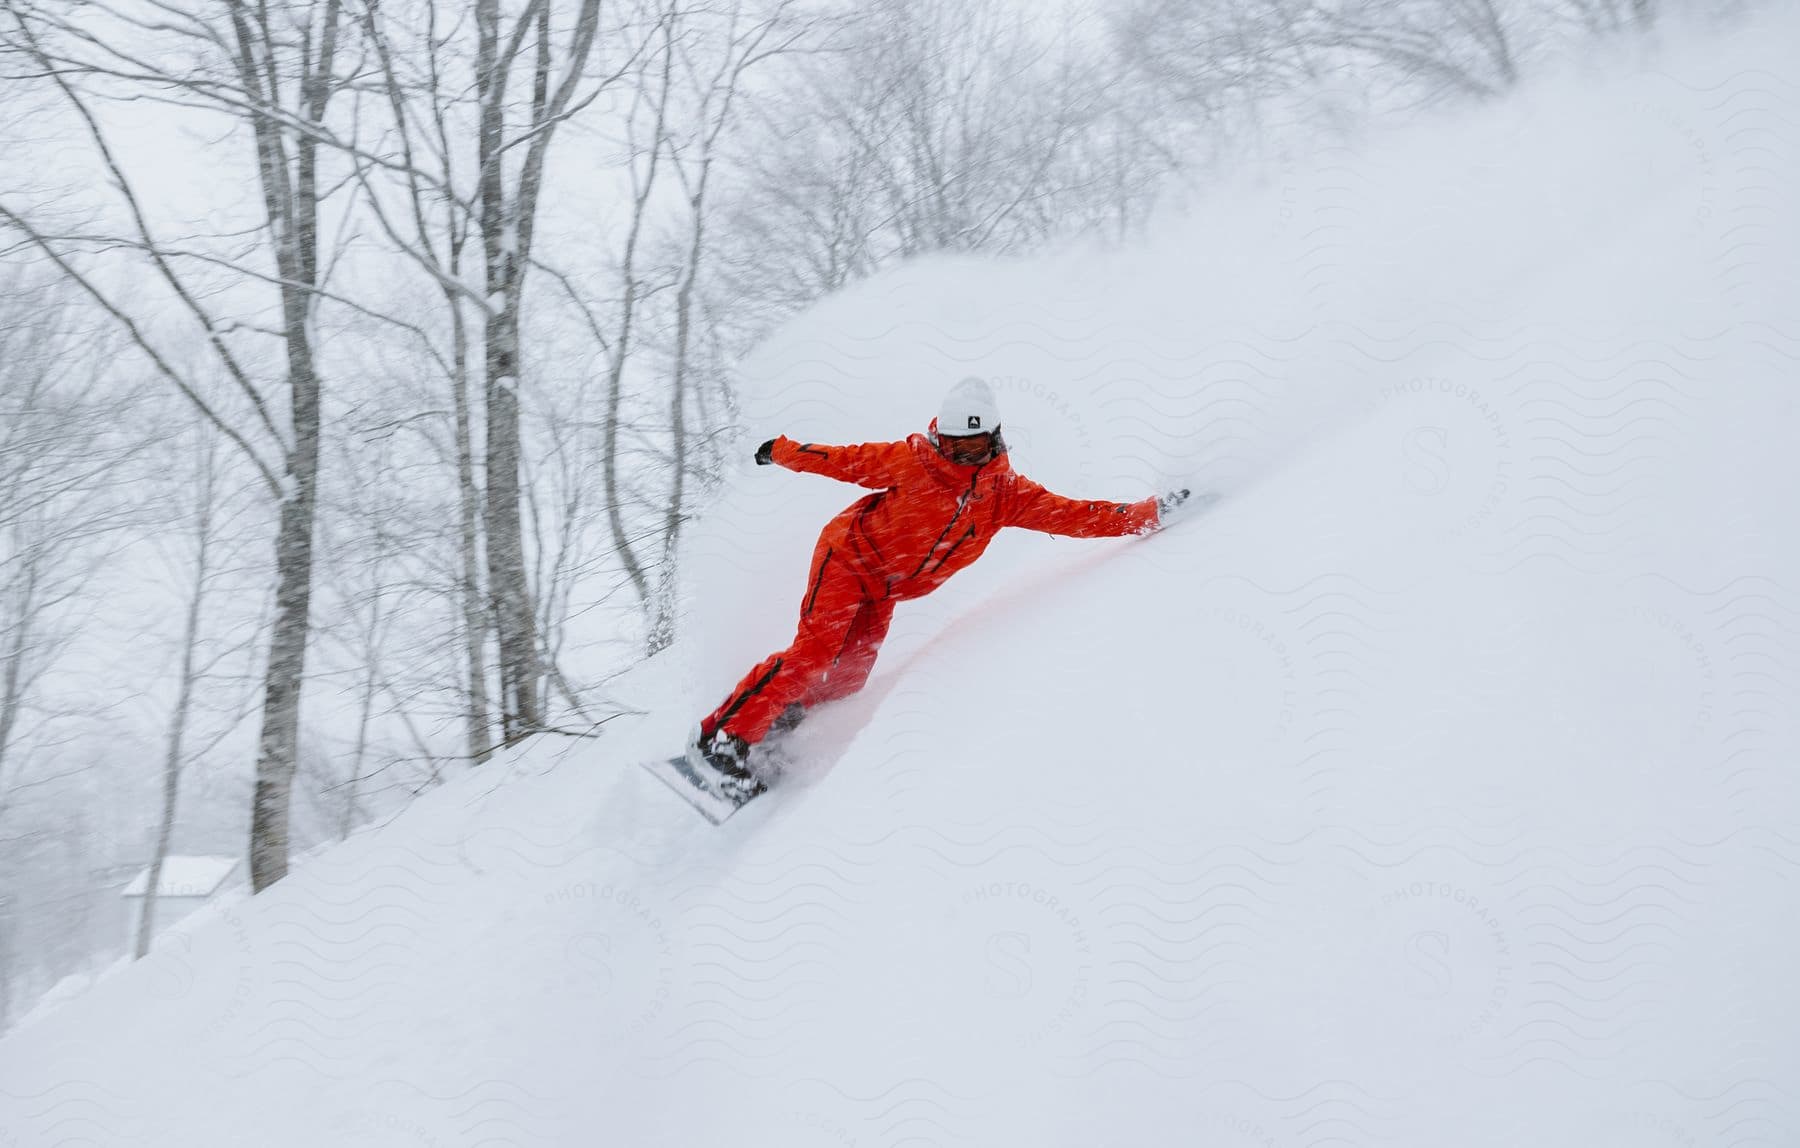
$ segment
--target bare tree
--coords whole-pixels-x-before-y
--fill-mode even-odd
[[[1347,4],[1315,6],[1316,41],[1375,58],[1424,86],[1431,95],[1495,96],[1515,86],[1521,74],[1511,21],[1499,0],[1354,0]]]
[[[354,716],[342,777],[329,782],[335,814],[330,819],[336,837],[347,837],[363,819],[362,784],[371,771],[383,717],[422,705],[418,694],[396,680],[406,669],[393,665],[397,644],[421,648],[454,610],[455,596],[427,576],[426,565],[442,551],[433,549],[430,533],[415,526],[431,497],[404,478],[411,441],[377,428],[354,428],[360,432],[339,439],[340,472],[349,477],[337,494],[323,535],[327,561],[322,582],[333,604],[330,623],[321,629],[341,652]],[[315,740],[315,758],[329,766],[329,749]],[[441,686],[442,675],[428,672],[429,688]],[[329,748],[344,757],[342,738],[334,738]],[[423,547],[425,563],[410,560]],[[427,760],[427,771],[435,771],[435,761]]]
[[[520,346],[521,316],[549,150],[563,121],[617,81],[630,67],[640,47],[631,45],[621,69],[592,82],[587,71],[600,23],[600,0],[579,0],[566,41],[554,35],[548,0],[534,0],[504,29],[499,0],[475,0],[477,39],[475,82],[480,114],[477,132],[479,221],[487,304],[484,336],[486,379],[486,541],[490,596],[498,641],[503,734],[509,743],[542,727],[543,713],[538,690],[540,656],[521,521]],[[520,65],[528,67],[529,111],[520,124],[508,124],[509,93]]]
[[[617,496],[612,500],[614,538],[651,613],[645,648],[652,655],[674,641],[676,622],[676,564],[682,527],[689,510],[688,481],[695,462],[695,444],[704,439],[691,428],[689,410],[698,399],[695,383],[702,346],[696,338],[698,296],[709,248],[710,192],[721,161],[725,134],[737,124],[748,75],[761,65],[795,49],[806,37],[804,26],[790,18],[791,5],[785,1],[755,13],[740,0],[720,9],[694,13],[672,4],[662,22],[661,69],[651,96],[656,102],[654,149],[667,152],[667,164],[679,183],[683,214],[675,264],[671,345],[668,356],[666,405],[670,483],[654,537],[654,563],[636,558],[631,540],[622,535]],[[616,363],[607,454],[609,476],[617,469],[617,367]],[[678,79],[682,104],[671,118],[672,79]],[[649,586],[642,570],[652,563],[657,573],[654,587]],[[640,213],[651,182],[648,177],[637,201]],[[641,215],[633,220],[634,239]]]
[[[1151,98],[1135,109],[1171,139],[1141,138],[1138,142],[1163,155],[1168,170],[1203,172],[1212,157],[1236,152],[1241,140],[1258,141],[1266,127],[1265,109],[1296,90],[1315,89],[1331,82],[1332,63],[1341,56],[1319,41],[1314,0],[1143,0],[1119,9],[1109,21],[1110,47],[1126,77],[1146,89]]]
[[[1634,29],[1644,29],[1654,24],[1659,8],[1658,0],[1562,0],[1570,14],[1592,33],[1602,34]]]
[[[19,772],[14,761],[41,680],[65,650],[72,635],[70,612],[116,542],[117,533],[130,516],[120,469],[143,441],[109,430],[130,400],[102,382],[103,347],[83,346],[76,310],[65,292],[19,275],[0,283],[0,811]]]
[[[66,286],[23,269],[19,260],[0,273],[0,876],[0,1030],[10,1021],[15,999],[53,981],[87,956],[93,936],[85,895],[90,860],[106,839],[90,831],[92,759],[79,741],[102,715],[102,691],[70,691],[71,654],[93,633],[89,621],[102,599],[93,591],[135,529],[149,518],[136,459],[150,435],[135,378],[107,370],[115,346],[104,330],[94,331]]]
[[[1091,72],[1078,66],[1073,45],[1013,8],[988,0],[878,0],[832,31],[825,50],[810,55],[779,88],[754,102],[758,130],[746,134],[735,152],[745,174],[722,218],[731,241],[719,253],[720,273],[755,331],[824,293],[902,258],[938,251],[1013,251],[1091,221],[1097,179],[1078,144],[1101,123],[1105,109]]]
[[[317,362],[314,322],[327,275],[321,256],[321,205],[331,189],[320,181],[320,155],[328,154],[326,113],[343,84],[338,49],[344,25],[342,0],[274,5],[225,0],[215,9],[178,12],[176,18],[144,24],[128,6],[90,3],[78,14],[30,0],[5,0],[17,47],[35,61],[81,124],[131,223],[120,236],[59,235],[35,224],[19,210],[0,202],[0,219],[21,233],[118,323],[142,355],[253,465],[280,509],[275,543],[276,613],[267,662],[250,843],[252,879],[258,891],[286,875],[287,825],[308,637],[323,384]],[[95,106],[107,96],[203,107],[248,129],[260,194],[262,255],[272,272],[252,258],[227,258],[188,249],[155,235],[135,184],[109,139]],[[138,251],[166,293],[196,324],[217,365],[234,386],[235,411],[215,401],[162,351],[152,334],[81,256],[97,246]],[[256,383],[256,372],[232,340],[234,333],[261,329],[221,319],[181,263],[224,269],[240,281],[272,287],[277,307],[270,332],[280,357],[287,425],[278,423],[279,404]],[[189,70],[174,70],[165,61],[195,59]]]
[[[601,464],[607,520],[618,560],[639,601],[648,603],[652,591],[628,518],[621,476],[624,446],[626,373],[636,351],[641,312],[658,287],[640,270],[640,252],[663,165],[675,59],[666,47],[652,58],[651,65],[635,72],[637,81],[624,123],[628,146],[626,169],[630,184],[630,211],[618,260],[619,298],[614,310],[612,337],[602,343],[608,361],[601,450]]]
[[[381,98],[390,112],[383,141],[366,152],[354,149],[350,155],[375,220],[395,245],[430,276],[448,321],[449,353],[432,356],[447,377],[452,422],[450,451],[456,478],[459,543],[457,588],[467,689],[464,716],[466,753],[472,762],[485,762],[493,751],[486,647],[493,629],[483,579],[483,494],[476,475],[483,466],[475,447],[479,411],[473,399],[469,309],[485,314],[488,299],[467,283],[469,244],[477,224],[472,195],[459,188],[460,95],[453,73],[464,61],[456,56],[453,30],[436,0],[428,0],[396,19],[393,4],[361,3],[360,21],[379,68]],[[387,190],[375,181],[387,175],[400,186],[401,208],[386,208]],[[411,39],[402,39],[406,28],[419,29]]]
[[[232,530],[216,436],[198,426],[178,447],[189,465],[171,468],[181,476],[179,495],[187,501],[185,519],[159,540],[174,541],[188,553],[174,557],[174,565],[187,567],[178,577],[184,579],[182,622],[178,637],[174,691],[164,743],[160,806],[148,867],[147,889],[137,926],[133,956],[145,957],[155,934],[156,891],[176,832],[183,774],[189,763],[209,753],[236,726],[242,711],[234,713],[204,740],[195,737],[199,690],[218,691],[209,680],[221,663],[243,652],[257,628],[241,631],[238,641],[208,642],[205,624],[230,547],[222,535]]]

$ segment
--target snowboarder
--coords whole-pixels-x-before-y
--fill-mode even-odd
[[[815,547],[794,641],[750,670],[717,709],[702,720],[687,761],[712,767],[723,795],[740,806],[765,788],[751,767],[751,751],[771,733],[788,731],[813,707],[859,691],[871,672],[897,602],[926,595],[980,556],[1000,528],[1010,526],[1075,537],[1104,537],[1146,533],[1162,526],[1163,516],[1189,496],[1185,489],[1131,503],[1075,500],[1058,496],[1010,468],[994,393],[984,380],[970,376],[953,386],[927,432],[896,442],[827,446],[778,437],[759,446],[754,461],[850,482],[873,490],[827,523]]]

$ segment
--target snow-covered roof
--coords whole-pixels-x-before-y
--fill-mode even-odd
[[[172,855],[165,858],[157,888],[158,897],[208,897],[217,890],[240,864],[239,858],[226,856],[186,855]],[[147,865],[122,891],[122,897],[143,896],[149,884],[150,869]]]

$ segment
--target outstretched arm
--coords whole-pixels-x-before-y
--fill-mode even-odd
[[[756,454],[759,465],[770,462],[792,470],[813,473],[874,489],[884,489],[898,484],[902,465],[910,448],[905,442],[873,443],[839,446],[797,442],[783,435],[763,445]]]
[[[1160,526],[1159,502],[1153,497],[1129,503],[1069,499],[1052,493],[1033,481],[1019,476],[1013,483],[1005,516],[1005,524],[1051,534],[1083,538],[1108,537],[1144,533]]]

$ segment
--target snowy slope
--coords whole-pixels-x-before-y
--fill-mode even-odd
[[[542,742],[306,864],[273,892],[182,925],[150,958],[0,1043],[0,1145],[1116,1145],[1718,1146],[1800,1143],[1800,993],[1792,975],[1800,898],[1800,573],[1795,244],[1796,22],[1600,84],[1546,85],[1510,106],[1295,165],[1124,255],[1076,251],[1020,264],[928,262],[833,299],[770,341],[747,372],[749,437],[889,438],[923,425],[946,382],[970,371],[996,378],[1018,468],[1064,492],[1128,498],[1178,482],[1225,491],[1221,505],[1154,538],[1094,544],[1010,534],[938,596],[903,606],[871,687],[802,730],[799,777],[714,831],[628,763],[671,745],[751,660],[787,638],[813,530],[855,492],[816,478],[747,468],[693,540],[690,640],[618,687],[647,717],[614,723],[603,740]]]

